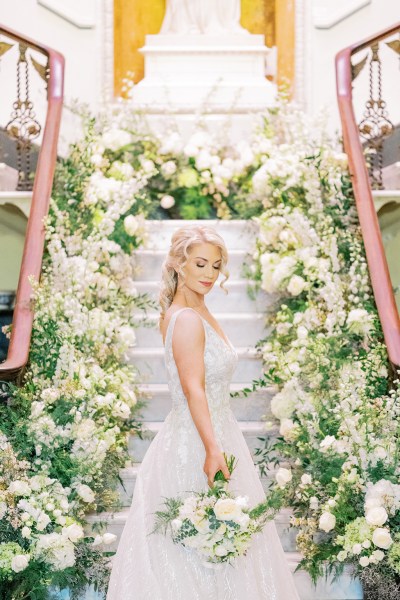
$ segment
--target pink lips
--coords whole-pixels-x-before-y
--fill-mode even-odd
[[[210,282],[204,282],[200,281],[201,284],[207,287],[209,287],[213,284]]]

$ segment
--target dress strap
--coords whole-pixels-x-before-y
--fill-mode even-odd
[[[186,310],[191,310],[197,314],[198,314],[195,310],[190,307],[182,307],[174,312],[169,321],[166,333],[165,342],[165,347],[166,349],[171,345],[170,343],[170,339],[172,342],[172,337],[175,324],[177,316],[183,311]],[[202,316],[198,315],[201,321],[203,322]]]

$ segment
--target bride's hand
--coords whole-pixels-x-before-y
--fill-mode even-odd
[[[214,478],[216,473],[220,470],[228,480],[230,478],[230,474],[223,453],[218,449],[214,449],[216,450],[207,451],[203,471],[207,475],[208,483],[209,487],[212,487],[214,483]]]

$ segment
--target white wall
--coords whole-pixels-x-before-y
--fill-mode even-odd
[[[331,116],[330,126],[332,131],[340,129],[340,123],[336,97],[335,67],[334,62],[336,53],[346,47],[386,28],[400,21],[400,0],[373,0],[368,4],[329,29],[320,28],[316,27],[317,18],[315,9],[323,4],[329,17],[329,9],[333,16],[337,11],[337,7],[341,3],[334,0],[305,0],[304,7],[304,18],[305,50],[303,54],[305,79],[304,86],[304,100],[307,111],[311,113],[322,106],[326,106]],[[399,62],[394,52],[390,51],[386,53],[390,63],[390,72],[383,76],[383,89],[385,97],[389,104],[389,109],[395,122],[400,123],[400,105],[398,101],[400,94],[400,83]],[[368,84],[367,70],[364,71],[355,82],[354,95],[357,112],[360,116],[363,104],[367,98]],[[349,4],[354,4],[353,0],[345,0]],[[361,58],[366,53],[361,53]]]

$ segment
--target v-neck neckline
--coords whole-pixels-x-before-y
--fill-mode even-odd
[[[191,307],[182,307],[174,312],[169,321],[166,332],[164,346],[165,346],[167,340],[168,330],[170,326],[172,319],[176,313],[178,313],[182,311],[182,310],[189,309],[195,312],[204,322],[208,324],[208,325],[219,339],[221,340],[224,345],[232,350],[234,350],[234,348],[229,338],[224,339],[211,324],[211,323]]]

